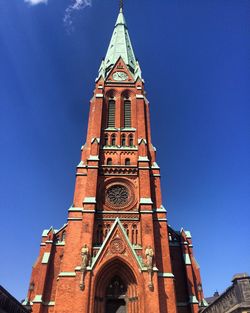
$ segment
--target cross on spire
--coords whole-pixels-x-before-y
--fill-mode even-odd
[[[123,9],[124,5],[124,1],[122,0],[120,0],[120,9],[124,10]]]

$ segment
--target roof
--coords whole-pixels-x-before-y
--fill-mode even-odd
[[[29,311],[15,298],[5,289],[0,285],[0,310],[1,312],[12,313],[28,313]]]
[[[102,76],[105,79],[119,58],[121,57],[126,65],[127,65],[130,71],[134,76],[136,80],[139,76],[141,79],[141,72],[139,64],[135,56],[129,34],[124,14],[122,7],[120,9],[114,29],[108,49],[105,58],[102,62],[99,70],[99,74],[98,78]]]

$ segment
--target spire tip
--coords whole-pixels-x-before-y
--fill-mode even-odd
[[[123,0],[120,0],[120,6],[119,4],[120,11],[122,11],[124,6],[124,4]]]

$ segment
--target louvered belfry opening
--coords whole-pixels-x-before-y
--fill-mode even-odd
[[[124,102],[124,128],[130,128],[131,126],[131,101],[129,99],[125,99]]]
[[[115,126],[115,101],[114,99],[110,99],[108,105],[108,123],[107,127],[110,128],[114,128]]]

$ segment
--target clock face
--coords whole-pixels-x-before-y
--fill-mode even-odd
[[[128,79],[128,75],[124,72],[115,72],[113,75],[113,79],[117,81],[124,81]]]

